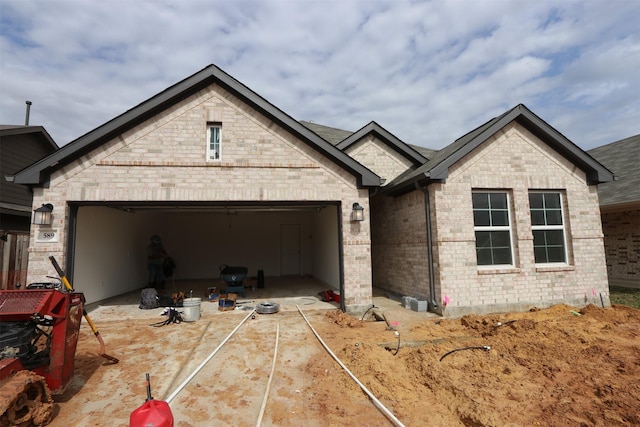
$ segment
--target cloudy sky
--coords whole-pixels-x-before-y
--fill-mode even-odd
[[[521,102],[584,150],[640,133],[640,0],[545,1],[541,0],[354,1],[286,0],[239,1],[201,0],[100,0],[0,0],[0,124],[25,124],[25,100],[32,101],[30,125],[43,125],[60,146],[73,140],[208,65],[215,64],[296,119],[354,131],[374,120],[407,143],[438,149]]]

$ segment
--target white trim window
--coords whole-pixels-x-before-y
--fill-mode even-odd
[[[504,192],[473,191],[472,196],[477,262],[479,266],[512,266],[514,260],[511,230],[509,194]]]
[[[567,263],[567,254],[566,235],[563,217],[563,201],[562,194],[558,192],[529,192],[530,213],[532,228],[535,263],[538,264]]]
[[[221,135],[222,131],[222,127],[220,123],[216,123],[214,124],[209,124],[207,130],[207,159],[211,161],[219,161],[221,158],[221,142],[222,140]]]

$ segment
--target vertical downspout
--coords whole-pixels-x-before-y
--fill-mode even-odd
[[[435,279],[434,262],[432,244],[432,228],[430,210],[430,198],[428,189],[426,185],[423,187],[416,183],[416,188],[423,192],[425,197],[426,232],[427,246],[429,281],[430,298],[429,307],[430,311],[435,312],[438,308],[438,303],[435,297]]]

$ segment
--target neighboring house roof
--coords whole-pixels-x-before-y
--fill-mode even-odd
[[[424,184],[434,181],[445,181],[448,175],[449,168],[510,123],[515,120],[555,150],[586,172],[589,183],[594,184],[612,181],[614,176],[610,171],[569,140],[522,104],[520,104],[510,110],[475,129],[434,154],[425,164],[414,170],[405,172],[386,186],[385,192],[389,194],[401,194],[415,188],[415,183]]]
[[[604,183],[598,186],[600,205],[610,207],[630,204],[635,203],[640,203],[640,134],[638,134],[588,151],[588,153],[615,173],[616,177],[615,181]]]
[[[0,125],[0,214],[26,216],[28,226],[28,218],[32,211],[32,194],[29,188],[6,179],[5,177],[11,177],[18,171],[45,157],[59,148],[45,129],[41,126]],[[2,223],[2,228],[10,226],[4,222],[9,221],[7,217],[2,217]]]
[[[370,187],[380,186],[380,177],[326,141],[321,137],[273,105],[243,84],[214,65],[210,65],[200,71],[168,88],[158,94],[66,145],[51,155],[16,174],[15,183],[31,185],[40,185],[47,181],[51,173],[119,135],[213,83],[219,84],[272,120],[278,123],[307,144],[355,175],[359,186]]]
[[[0,137],[12,136],[17,135],[33,134],[35,136],[39,137],[40,140],[44,142],[47,147],[53,150],[57,150],[59,148],[58,146],[43,126],[13,125],[0,125]]]

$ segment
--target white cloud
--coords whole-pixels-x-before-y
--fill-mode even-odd
[[[295,118],[355,131],[373,119],[406,142],[438,149],[518,103],[524,103],[555,128],[586,149],[639,133],[640,109],[640,30],[637,25],[640,3],[630,0],[602,1],[518,2],[505,0],[408,2],[404,1],[182,1],[114,0],[94,3],[66,0],[4,1],[0,7],[0,124],[21,124],[24,119],[24,100],[32,100],[31,124],[43,124],[59,144],[65,144],[208,65],[214,63]]]

